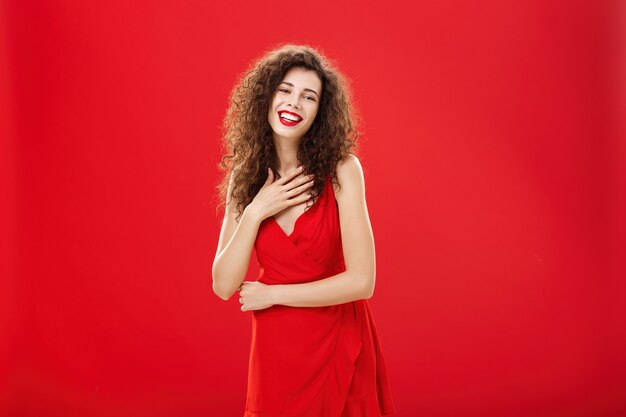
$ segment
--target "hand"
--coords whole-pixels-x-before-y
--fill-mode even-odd
[[[302,171],[302,166],[290,174],[276,180],[272,170],[268,167],[268,176],[264,184],[247,208],[258,215],[260,220],[267,218],[291,206],[299,204],[306,201],[312,197],[310,193],[306,192],[314,183],[314,175],[309,175],[305,176]]]
[[[258,281],[250,282],[252,281],[244,281],[239,288],[240,294],[239,302],[242,304],[241,309],[243,311],[266,309],[274,305],[273,300],[273,293],[271,285],[264,284]]]

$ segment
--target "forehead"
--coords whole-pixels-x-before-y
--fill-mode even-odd
[[[309,88],[313,89],[317,92],[320,92],[322,85],[321,81],[315,71],[297,67],[293,67],[285,75],[282,80],[294,84],[295,87],[300,88]]]

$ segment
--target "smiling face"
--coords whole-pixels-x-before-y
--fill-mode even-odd
[[[291,139],[300,139],[308,130],[312,124],[318,112],[322,91],[322,83],[316,72],[295,66],[288,71],[274,93],[269,109],[268,120],[274,132],[274,136],[278,136]]]

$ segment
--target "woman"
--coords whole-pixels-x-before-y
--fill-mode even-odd
[[[367,417],[395,413],[383,355],[370,308],[366,300],[373,295],[375,278],[375,254],[373,236],[366,206],[362,166],[353,151],[359,133],[356,129],[346,81],[322,54],[310,47],[288,44],[270,52],[253,64],[233,90],[224,124],[226,153],[219,166],[227,172],[219,188],[222,201],[226,201],[224,218],[212,271],[214,292],[226,301],[238,290],[241,311],[252,311],[252,332],[245,417],[297,416],[302,417]],[[253,245],[256,251],[261,273],[256,281],[244,282]]]

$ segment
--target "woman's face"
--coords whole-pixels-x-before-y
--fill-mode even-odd
[[[273,95],[268,115],[268,120],[273,130],[275,135],[287,138],[301,138],[308,130],[316,117],[322,92],[322,83],[316,72],[298,67],[294,67],[287,72]]]

